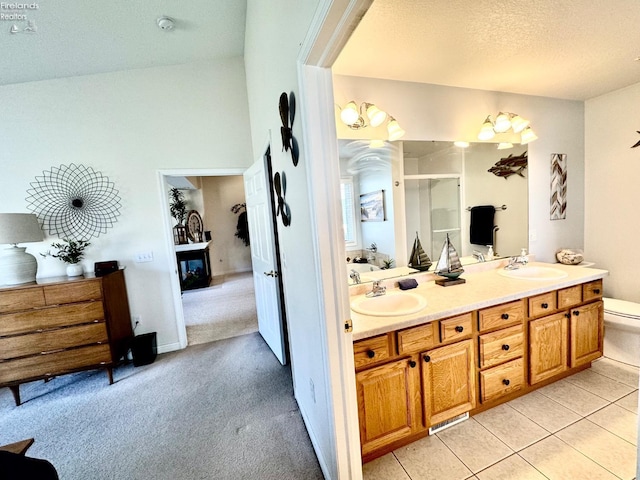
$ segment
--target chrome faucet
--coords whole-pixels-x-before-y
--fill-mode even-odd
[[[473,257],[479,262],[485,262],[485,258],[483,254],[480,252],[476,250],[475,249],[472,253]]]
[[[353,269],[352,268],[350,275],[349,275],[352,280],[354,284],[359,284],[361,283],[360,274]]]
[[[527,265],[528,261],[528,257],[525,255],[518,255],[520,256],[511,257],[509,258],[508,263],[509,264],[504,267],[506,270],[512,270],[520,268],[520,266],[524,266]]]
[[[372,290],[364,295],[367,297],[373,297],[385,295],[386,291],[386,287],[384,286],[380,286],[380,281],[374,281],[372,286]]]

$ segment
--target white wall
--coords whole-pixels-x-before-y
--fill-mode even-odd
[[[295,397],[315,448],[320,463],[327,478],[336,478],[336,456],[328,373],[329,360],[325,357],[326,347],[323,307],[320,300],[321,285],[318,278],[318,266],[315,261],[313,228],[310,221],[310,206],[307,178],[309,165],[314,159],[304,156],[304,145],[299,146],[301,154],[298,166],[294,167],[289,153],[282,151],[278,100],[282,92],[299,92],[298,73],[296,61],[319,0],[249,0],[247,7],[247,33],[245,39],[245,58],[254,160],[263,154],[267,139],[271,139],[274,172],[285,172],[288,184],[285,199],[291,210],[291,227],[285,228],[278,220],[278,228],[283,262],[282,270]],[[293,126],[293,135],[301,141],[303,137],[300,110],[303,106],[298,102],[298,114]],[[314,385],[315,396],[311,393],[310,383]]]
[[[584,104],[580,102],[425,84],[334,75],[334,90],[336,103],[342,106],[349,100],[373,102],[394,116],[407,133],[401,140],[456,140],[477,141],[477,132],[488,114],[495,116],[499,110],[513,112],[528,118],[539,139],[528,145],[529,157],[528,175],[529,181],[529,249],[542,261],[555,261],[555,250],[562,247],[583,248],[584,214]],[[550,181],[550,158],[552,153],[566,153],[568,161],[567,219],[551,221],[549,213]],[[354,138],[354,132],[338,123],[338,138]],[[356,133],[360,139],[381,134],[364,129]]]
[[[158,331],[159,351],[178,347],[178,334],[170,284],[175,258],[167,246],[161,203],[167,201],[164,191],[160,191],[157,173],[158,169],[223,168],[244,167],[251,164],[248,109],[243,61],[240,57],[222,61],[146,69],[4,86],[0,87],[0,103],[5,114],[0,117],[0,189],[3,193],[2,212],[26,212],[26,192],[34,178],[54,166],[73,163],[89,166],[110,178],[115,184],[121,198],[121,214],[114,226],[91,243],[84,263],[86,269],[92,271],[94,261],[118,260],[124,267],[132,315],[141,315],[141,323],[136,332]],[[53,258],[42,259],[37,253],[45,250],[53,239],[48,237],[44,243],[30,245],[28,250],[36,254],[39,266],[38,277],[64,275],[64,265]],[[134,254],[141,251],[153,251],[154,261],[147,263],[133,263]]]
[[[228,273],[251,271],[251,254],[249,246],[245,246],[242,240],[235,236],[237,229],[239,214],[234,214],[230,209],[236,204],[245,203],[245,196],[243,176],[225,176],[223,177],[202,177],[202,191],[204,202],[205,214],[203,218],[205,230],[211,230],[212,240],[210,251],[210,257],[213,275],[222,275]]]
[[[640,139],[637,107],[640,103],[640,83],[587,101],[585,108],[586,192],[585,253],[587,260],[596,262],[597,267],[609,270],[610,276],[604,281],[605,295],[630,301],[640,302],[640,281],[637,271],[638,263],[637,259],[638,241],[640,237],[640,217],[637,212],[640,201],[640,190],[638,183],[640,176],[640,147],[630,148]]]

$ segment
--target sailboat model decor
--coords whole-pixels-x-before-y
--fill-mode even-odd
[[[416,232],[416,236],[410,256],[408,264],[409,267],[416,269],[420,271],[427,271],[432,264],[431,260],[425,252],[422,247],[418,236],[418,232]]]
[[[435,268],[435,273],[446,278],[442,279],[438,279],[435,281],[438,285],[447,286],[465,283],[467,281],[459,277],[464,271],[458,255],[447,233],[440,257]]]

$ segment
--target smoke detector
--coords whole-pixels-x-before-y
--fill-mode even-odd
[[[174,28],[175,22],[172,18],[166,16],[162,16],[157,19],[157,24],[159,28],[166,31],[170,31]]]

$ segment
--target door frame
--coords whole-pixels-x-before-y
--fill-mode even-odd
[[[172,225],[168,199],[166,196],[168,186],[167,177],[172,176],[193,176],[203,177],[226,176],[242,176],[246,168],[208,169],[163,169],[157,171],[158,185],[158,190],[165,235],[165,249],[168,262],[168,266],[167,271],[174,273],[170,277],[170,284],[176,320],[176,326],[178,337],[179,348],[183,349],[187,347],[187,337],[186,328],[182,303],[182,294],[178,274],[178,268],[175,258],[175,254]]]

